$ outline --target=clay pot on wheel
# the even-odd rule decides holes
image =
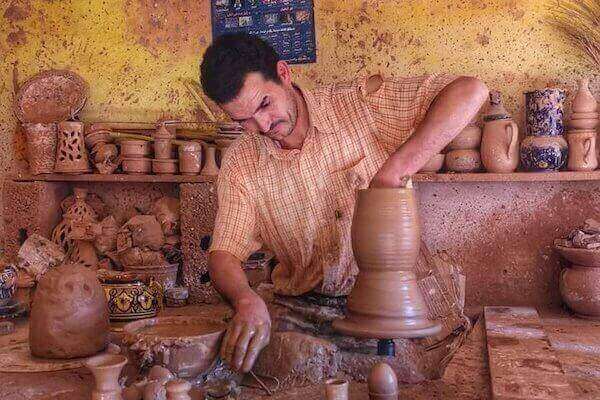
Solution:
[[[428,308],[418,287],[414,270],[420,246],[420,228],[417,204],[412,187],[396,189],[371,189],[359,190],[352,224],[352,245],[354,254],[360,270],[354,287],[348,298],[348,314],[345,320],[335,320],[332,327],[337,331],[351,336],[382,339],[393,338],[413,338],[429,336],[439,333],[441,329],[440,324],[427,318]]]
[[[598,161],[596,153],[596,133],[593,129],[588,131],[571,131],[567,134],[568,148],[568,160],[567,169],[574,171],[588,171],[595,170],[598,166]]]
[[[481,159],[479,150],[454,150],[447,153],[445,157],[446,170],[450,171],[462,173],[475,172],[481,170]]]
[[[560,291],[562,299],[570,309],[580,316],[595,319],[600,318],[600,268],[590,267],[577,265],[573,265],[563,270],[560,276]]]
[[[419,171],[419,173],[435,173],[441,170],[443,166],[445,158],[445,154],[435,154]]]
[[[520,155],[521,163],[524,169],[531,171],[542,171],[557,170],[561,168],[566,162],[568,151],[568,145],[565,139],[561,136],[528,136],[521,142]]]

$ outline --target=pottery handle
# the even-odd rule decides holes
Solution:
[[[509,137],[509,146],[507,147],[507,151],[506,156],[509,160],[511,157],[511,153],[516,145],[517,143],[518,135],[515,135],[515,131],[517,131],[518,127],[514,121],[510,121],[505,127],[505,131],[508,133]]]
[[[586,164],[590,164],[591,162],[590,158],[589,158],[591,154],[591,148],[592,140],[591,138],[587,138],[584,142],[585,156]]]

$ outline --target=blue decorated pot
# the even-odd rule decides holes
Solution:
[[[563,121],[564,115],[564,104],[566,97],[566,91],[559,89],[545,89],[525,93],[526,101],[525,107],[526,109],[526,132],[528,136],[557,136],[564,134],[564,125]]]
[[[17,276],[17,272],[16,268],[12,265],[7,265],[0,270],[0,305],[6,305],[11,299],[15,293],[16,289]]]
[[[530,171],[541,171],[558,170],[566,163],[568,151],[568,146],[566,140],[561,136],[528,136],[521,142],[520,153],[520,157],[521,163],[524,169]]]

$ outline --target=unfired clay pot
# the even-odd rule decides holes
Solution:
[[[151,172],[152,164],[152,160],[147,158],[137,157],[132,158],[123,158],[121,166],[124,173],[131,174],[147,174]]]
[[[119,143],[121,147],[121,156],[124,158],[139,158],[150,155],[150,143],[144,140],[130,139],[122,139]]]
[[[31,351],[34,356],[45,358],[58,358],[65,359],[90,356],[97,353],[105,348],[108,342],[109,322],[105,294],[93,270],[84,267],[64,264],[48,271],[40,280],[32,302],[29,335],[29,343]]]
[[[178,159],[152,159],[152,169],[155,174],[176,174],[178,171]]]
[[[344,379],[330,379],[325,382],[325,388],[326,400],[348,400],[349,386],[349,382]]]
[[[56,159],[54,171],[59,173],[78,174],[92,172],[89,165],[88,154],[83,135],[84,125],[82,122],[74,121],[63,121],[58,124],[58,139]]]
[[[570,309],[580,316],[595,319],[600,318],[600,268],[590,267],[577,265],[573,265],[562,270],[560,278],[560,291],[562,299]]]
[[[219,172],[219,169],[216,162],[216,147],[207,145],[205,148],[206,150],[205,165],[201,172],[202,175],[213,176],[217,176]]]
[[[200,173],[202,160],[202,151],[201,144],[196,142],[187,142],[179,146],[179,169],[181,174],[190,175],[195,175]]]
[[[442,168],[444,164],[445,155],[443,154],[436,154],[418,171],[421,173],[435,173],[442,169]]]
[[[495,119],[497,120],[487,121],[484,126],[480,154],[482,164],[488,172],[497,173],[510,173],[515,171],[519,162],[519,154],[518,127],[515,122],[510,119]]]
[[[164,138],[155,138],[153,148],[154,146],[154,159],[172,159],[173,149],[172,140]]]
[[[479,150],[454,150],[447,153],[445,157],[445,165],[447,170],[450,171],[462,173],[475,172],[481,170],[481,159]]]
[[[560,255],[570,262],[577,265],[583,265],[595,267],[600,267],[600,250],[594,249],[588,249],[568,247],[557,245],[555,245],[555,249],[560,253]]]
[[[25,134],[27,146],[27,158],[29,165],[29,170],[32,175],[54,172],[54,168],[56,159],[57,140],[57,135],[58,129],[56,123],[23,123],[22,127]]]
[[[596,100],[591,92],[589,88],[589,78],[584,78],[579,81],[579,90],[576,95],[573,101],[572,105],[572,109],[574,113],[596,112],[598,109],[598,105]]]
[[[360,270],[354,287],[348,298],[346,319],[334,321],[333,327],[337,331],[350,336],[381,339],[394,338],[413,338],[429,336],[440,332],[441,328],[440,324],[427,318],[428,308],[417,285],[414,269],[420,246],[420,228],[417,203],[412,188],[384,189],[359,189],[352,225],[352,245],[354,254]]]
[[[121,388],[118,381],[121,372],[128,360],[125,356],[112,354],[103,354],[91,358],[86,361],[85,365],[92,373],[95,379],[95,386],[92,392],[91,400],[122,400]]]
[[[398,383],[396,374],[388,364],[384,363],[377,363],[371,370],[368,377],[368,386],[369,396],[371,400],[398,400]]]
[[[480,127],[474,124],[470,124],[462,130],[460,134],[453,139],[447,147],[448,150],[455,150],[478,149],[481,142],[482,132]]]
[[[571,131],[567,134],[568,150],[568,160],[567,169],[574,171],[588,171],[595,170],[598,166],[598,161],[596,151],[596,131],[592,130],[587,131]]]

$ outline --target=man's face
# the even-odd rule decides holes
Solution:
[[[261,73],[257,72],[247,74],[242,88],[237,97],[228,103],[220,105],[234,121],[241,123],[247,131],[260,133],[276,141],[281,141],[291,134],[296,124],[297,118],[297,108],[292,85],[284,82],[275,82],[265,79]]]

